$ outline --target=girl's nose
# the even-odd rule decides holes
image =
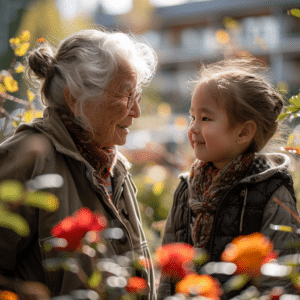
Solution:
[[[195,134],[199,133],[200,128],[199,127],[194,121],[194,124],[191,124],[189,130],[191,133]]]
[[[136,100],[130,110],[130,116],[134,117],[135,118],[139,118],[141,114],[141,111],[139,103]]]

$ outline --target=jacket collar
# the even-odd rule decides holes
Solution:
[[[242,179],[239,183],[253,183],[260,182],[267,179],[271,177],[276,173],[280,173],[284,176],[289,176],[287,170],[290,165],[290,159],[288,155],[281,153],[272,153],[266,154],[256,153],[254,161],[254,164],[258,164],[263,161],[267,162],[268,166],[264,166],[263,171],[253,174],[249,175]],[[189,172],[185,173],[181,174],[180,173],[179,178],[189,183]]]
[[[257,153],[255,156],[254,163],[252,163],[257,165],[261,163],[263,164],[262,169],[262,170],[249,175],[240,181],[242,183],[255,183],[263,181],[270,178],[271,177],[276,173],[280,173],[284,176],[288,175],[288,171],[287,170],[290,164],[290,158],[285,154],[279,153],[275,153],[261,154]],[[257,166],[258,171],[259,170],[259,166]],[[267,165],[264,164],[266,163]]]

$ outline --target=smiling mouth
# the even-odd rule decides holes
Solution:
[[[130,126],[124,126],[118,125],[118,127],[120,127],[122,129],[127,131],[128,133],[129,131],[128,127]]]

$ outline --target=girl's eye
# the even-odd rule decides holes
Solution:
[[[203,116],[202,121],[210,121],[210,119],[206,117],[204,117]]]

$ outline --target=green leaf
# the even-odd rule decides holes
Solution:
[[[23,196],[24,190],[24,186],[19,181],[13,180],[5,180],[0,183],[0,199],[5,202],[17,202],[21,200]]]
[[[206,251],[199,251],[203,249],[197,249],[196,255],[195,256],[193,260],[193,262],[197,265],[202,265],[208,261],[209,257]]]
[[[283,120],[286,116],[291,115],[288,113],[283,113],[279,115],[277,119],[279,121]]]
[[[90,287],[95,288],[99,285],[102,280],[102,276],[100,272],[96,270],[92,273],[92,274],[90,278],[88,279],[88,283]]]
[[[289,13],[293,16],[300,18],[300,9],[293,9],[289,10]]]
[[[287,106],[289,107],[286,107],[286,111],[289,112],[294,113],[292,112],[296,112],[300,110],[300,107],[291,106]]]
[[[48,192],[38,191],[34,191],[32,192],[28,192],[25,196],[25,205],[29,206],[38,207],[36,208],[44,209],[48,211],[54,211],[58,209],[59,205],[59,201],[57,197],[55,195]]]
[[[24,218],[23,218],[17,214],[5,210],[1,210],[0,213],[0,226],[3,227],[11,229],[21,236],[28,236],[30,231],[28,223],[26,222]]]
[[[297,94],[296,96],[292,96],[289,100],[290,103],[294,106],[298,108],[300,108],[300,98]]]
[[[233,290],[238,290],[242,288],[250,279],[250,277],[245,274],[241,274],[243,275],[236,275],[230,278],[224,285],[224,291],[227,293]]]

